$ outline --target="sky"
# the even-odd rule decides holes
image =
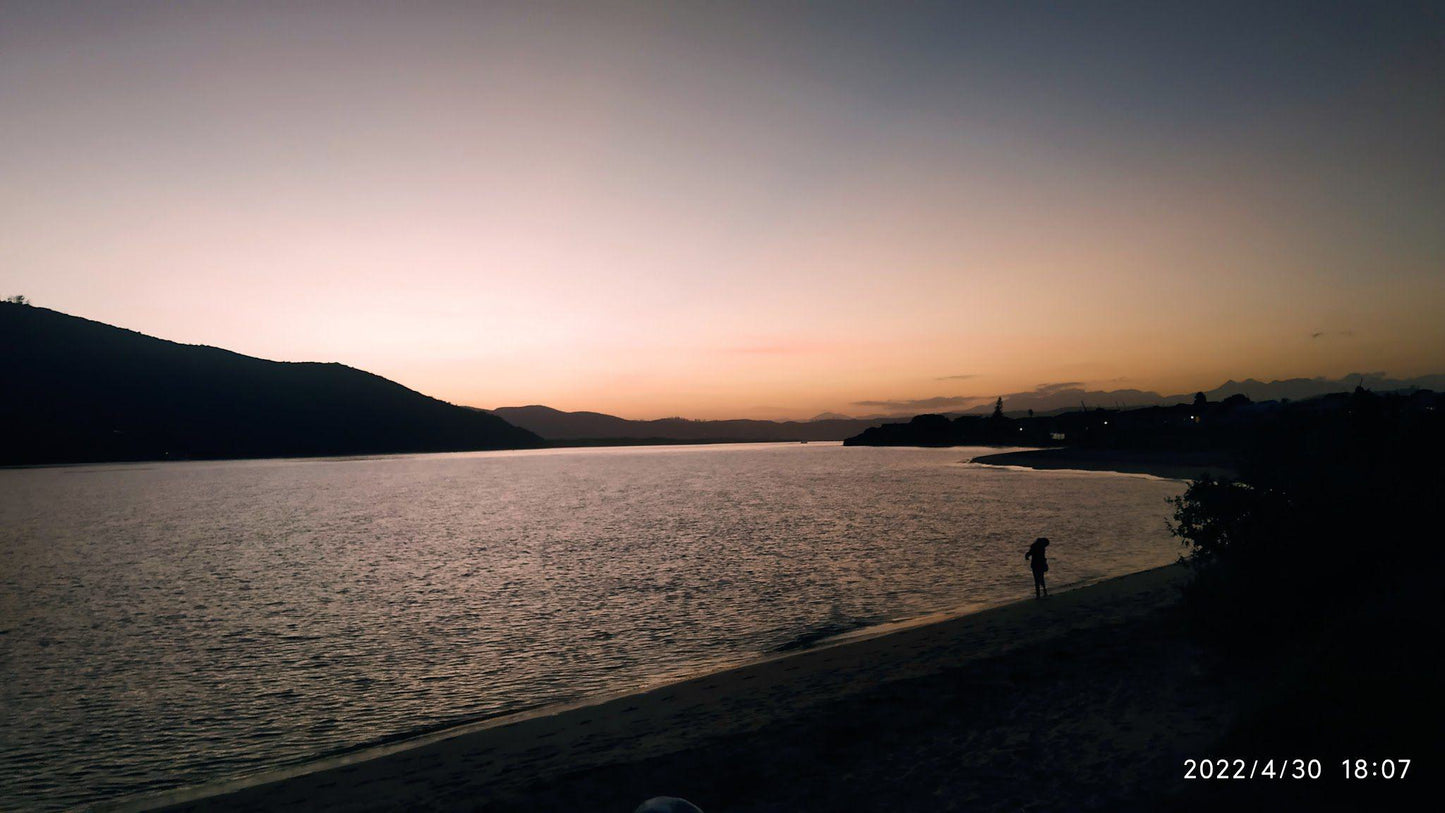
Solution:
[[[0,294],[168,339],[285,361],[341,361],[454,403],[484,407],[538,404],[639,418],[806,418],[822,412],[866,415],[889,403],[973,403],[1070,381],[1092,388],[1188,392],[1247,377],[1340,376],[1367,369],[1403,378],[1445,371],[1445,4],[1421,3],[400,3],[0,2]]]

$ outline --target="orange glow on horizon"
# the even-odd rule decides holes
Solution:
[[[454,403],[488,407],[536,404],[639,418],[807,418],[820,413],[869,414],[873,403],[992,397],[1061,382],[1171,394],[1215,387],[1226,379],[1331,376],[1374,370],[1401,377],[1445,372],[1445,304],[1439,92],[1428,80],[1440,55],[1409,39],[1359,57],[1333,45],[1311,53],[1160,30],[1141,40],[1102,20],[1062,33],[1019,12],[925,11],[813,19],[799,9],[681,10],[669,15],[578,5],[551,16],[526,5],[397,13],[323,7],[155,9],[118,19],[33,8],[0,23],[0,118],[7,122],[0,195],[0,295],[25,294],[37,304],[173,340],[282,360],[342,361]]]

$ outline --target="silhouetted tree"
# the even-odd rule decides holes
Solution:
[[[1003,407],[1003,402],[1001,396],[997,400],[991,417],[996,420],[1000,420],[1004,418]]]
[[[1201,409],[1207,406],[1208,402],[1204,392],[1196,392],[1193,401],[1193,406],[1197,409]]]
[[[4,301],[8,303],[23,305],[27,305],[30,304],[28,298],[22,295],[14,295],[6,298]]]
[[[1185,563],[1195,567],[1207,565],[1232,548],[1243,535],[1241,527],[1248,512],[1237,504],[1248,499],[1253,492],[1246,486],[1226,479],[1221,481],[1206,475],[1202,479],[1191,482],[1183,495],[1167,499],[1174,508],[1173,520],[1166,522],[1168,528],[1189,550],[1184,559]]]
[[[1435,409],[1410,409],[1406,398],[1384,398],[1362,389],[1348,397],[1346,410],[1289,409],[1274,421],[1259,425],[1241,454],[1241,482],[1205,479],[1192,483],[1181,497],[1172,500],[1175,510],[1171,529],[1189,548],[1189,560],[1196,568],[1193,605],[1206,625],[1237,644],[1250,637],[1249,624],[1268,616],[1278,632],[1294,624],[1312,627],[1322,614],[1349,604],[1349,597],[1425,589],[1417,581],[1436,570],[1423,562],[1440,559],[1440,546],[1422,545],[1436,521],[1429,509],[1445,497],[1445,478],[1433,463],[1445,452],[1445,420]]]
[[[1199,479],[1176,500],[1171,530],[1186,543],[1193,572],[1183,604],[1190,627],[1230,662],[1242,665],[1249,673],[1276,675],[1236,723],[1224,747],[1283,748],[1307,746],[1330,759],[1342,758],[1366,742],[1397,748],[1427,748],[1439,740],[1438,683],[1438,649],[1426,643],[1438,637],[1437,620],[1445,614],[1445,598],[1436,581],[1445,563],[1445,547],[1438,545],[1439,505],[1445,502],[1445,470],[1437,464],[1445,451],[1445,400],[1432,393],[1418,400],[1361,392],[1291,406],[1256,426],[1240,455],[1240,482]]]

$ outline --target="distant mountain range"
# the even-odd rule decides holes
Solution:
[[[1298,400],[1336,392],[1348,392],[1359,386],[1378,394],[1401,391],[1420,390],[1445,391],[1445,374],[1433,374],[1404,379],[1391,378],[1382,373],[1352,373],[1339,379],[1311,378],[1299,378],[1266,382],[1250,379],[1239,382],[1231,380],[1217,388],[1205,393],[1209,401],[1222,400],[1232,395],[1243,394],[1255,401],[1291,399]]]
[[[884,423],[903,421],[930,410],[919,409],[858,418],[827,411],[807,421],[717,420],[692,420],[681,418],[633,420],[591,411],[566,412],[542,405],[497,408],[490,412],[550,440],[564,442],[591,441],[759,441],[842,440]],[[1302,378],[1264,382],[1253,379],[1227,382],[1204,393],[1209,402],[1219,402],[1241,393],[1253,401],[1298,400],[1350,390],[1360,384],[1377,393],[1418,389],[1445,390],[1445,375],[1432,375],[1400,380],[1375,373],[1353,374],[1340,379]],[[1195,393],[1166,396],[1156,392],[1131,389],[1100,391],[1065,384],[1044,386],[1030,392],[1002,395],[1007,416],[1022,417],[1031,409],[1040,416],[1104,407],[1109,409],[1192,403]],[[991,401],[968,409],[940,412],[950,417],[991,414],[995,404]]]
[[[1250,378],[1240,381],[1229,380],[1218,387],[1203,392],[1209,402],[1220,401],[1240,393],[1253,401],[1300,400],[1327,394],[1352,391],[1358,385],[1377,393],[1426,389],[1436,391],[1445,390],[1445,373],[1401,379],[1392,378],[1382,373],[1352,373],[1339,379],[1316,378],[1297,378],[1265,382]],[[1021,416],[1031,409],[1040,415],[1077,410],[1082,406],[1089,408],[1120,408],[1168,405],[1192,402],[1195,392],[1165,396],[1156,392],[1131,389],[1106,391],[1088,390],[1073,384],[1046,385],[1033,391],[1003,395],[1004,409],[1009,416]],[[994,404],[990,401],[964,410],[945,413],[953,416],[991,414]]]
[[[542,447],[542,439],[497,417],[437,400],[375,375],[336,363],[287,363],[262,360],[211,347],[184,345],[38,307],[0,302],[0,375],[5,395],[0,400],[0,465],[127,460],[340,455]]]
[[[563,441],[610,440],[739,441],[810,441],[841,440],[883,423],[882,419],[823,418],[809,421],[717,420],[693,420],[681,418],[668,418],[653,420],[631,420],[596,412],[566,412],[539,405],[504,407],[489,411],[517,426],[522,427],[550,440]]]

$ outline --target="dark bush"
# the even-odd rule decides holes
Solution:
[[[1194,624],[1215,639],[1228,640],[1233,651],[1256,651],[1294,645],[1317,645],[1322,637],[1353,624],[1353,617],[1426,612],[1417,602],[1440,592],[1429,585],[1442,561],[1436,510],[1442,499],[1442,420],[1438,397],[1377,396],[1359,389],[1354,395],[1290,406],[1275,420],[1258,427],[1244,451],[1240,482],[1199,479],[1175,500],[1171,529],[1188,548],[1186,559],[1196,571],[1185,601]]]

